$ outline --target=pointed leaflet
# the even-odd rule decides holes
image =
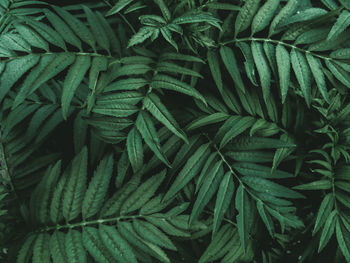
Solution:
[[[310,67],[311,71],[316,82],[318,88],[322,96],[326,101],[327,102],[329,102],[329,97],[326,84],[325,77],[323,72],[323,68],[322,64],[320,60],[309,53],[306,53],[306,57]]]
[[[138,130],[134,127],[129,131],[126,142],[127,151],[129,158],[130,162],[134,172],[137,172],[143,165],[143,149],[142,138]]]
[[[166,170],[164,170],[158,174],[153,176],[150,178],[145,182],[138,187],[128,198],[124,203],[121,208],[120,214],[126,214],[134,211],[139,209],[147,202],[151,199],[158,188],[164,179],[166,174]]]
[[[206,249],[202,254],[198,262],[199,263],[213,262],[214,258],[213,257],[219,253],[224,249],[226,244],[231,240],[233,239],[233,235],[234,233],[230,224],[226,224],[222,226],[218,232],[213,234],[213,237],[209,245]]]
[[[263,96],[266,103],[270,94],[271,76],[271,71],[265,56],[262,44],[255,41],[253,41],[251,45],[252,53],[254,60],[255,63],[259,74],[261,86],[262,86]]]
[[[170,199],[186,185],[193,177],[197,175],[202,167],[202,166],[206,160],[210,152],[209,149],[209,143],[206,144],[202,145],[197,149],[197,150],[188,160],[178,175],[168,191],[164,197],[164,200],[168,200]]]
[[[43,84],[54,77],[65,69],[72,64],[75,59],[75,55],[67,52],[67,53],[50,54],[41,59],[37,67],[35,67],[27,77],[24,82],[19,93],[17,95],[15,99],[13,107],[17,107],[20,104],[31,94],[39,88]]]
[[[87,256],[85,250],[83,246],[82,236],[80,232],[76,230],[70,229],[66,235],[65,236],[65,247],[67,255],[68,261],[70,263],[87,263]]]
[[[155,94],[154,93],[150,93],[144,98],[143,103],[143,104],[148,111],[157,119],[162,123],[171,131],[176,135],[182,139],[187,143],[188,143],[188,139],[184,133],[181,129],[176,121],[167,109],[165,105],[161,102],[160,98]]]
[[[156,258],[162,262],[170,263],[170,262],[167,256],[163,250],[159,247],[148,242],[140,237],[133,228],[133,226],[130,222],[124,221],[118,221],[117,223],[117,227],[121,234],[133,247],[138,249]]]
[[[346,10],[343,10],[341,14],[339,16],[336,22],[331,29],[327,37],[327,41],[333,40],[339,36],[339,34],[340,34],[347,29],[350,24],[350,12]]]
[[[95,50],[95,39],[90,30],[85,26],[86,25],[74,16],[60,7],[52,6],[52,7],[56,12],[58,15],[62,17],[64,21],[65,21],[78,37],[79,37],[85,42],[88,44]]]
[[[95,93],[96,88],[98,79],[99,76],[101,71],[106,71],[108,66],[108,60],[106,57],[102,56],[96,56],[98,57],[93,57],[91,65],[91,68],[89,72],[89,88],[93,94],[94,93]]]
[[[299,1],[301,0],[289,0],[287,3],[274,18],[270,24],[269,32],[269,36],[275,33],[276,30],[282,21],[291,15],[295,12],[299,5]]]
[[[310,94],[311,92],[311,74],[309,66],[305,57],[301,52],[293,48],[291,52],[291,59],[292,67],[294,71],[302,92],[305,100],[308,106],[310,106],[311,100]]]
[[[256,119],[250,116],[244,116],[246,117],[242,117],[238,118],[238,120],[235,119],[234,123],[230,128],[224,135],[220,143],[220,148],[222,148],[233,139],[253,125],[256,120]],[[230,120],[227,120],[227,124],[228,122]]]
[[[332,194],[330,193],[324,197],[317,214],[315,225],[313,230],[312,235],[314,235],[324,224],[326,220],[330,214],[333,208],[334,204],[334,199]]]
[[[221,74],[220,66],[217,52],[215,51],[208,50],[207,55],[208,64],[213,78],[220,93],[221,95],[223,88],[223,84]]]
[[[63,86],[62,97],[61,99],[62,111],[64,119],[68,118],[67,117],[68,111],[75,92],[78,87],[82,81],[84,77],[90,66],[90,57],[88,56],[77,56],[76,60],[70,69],[65,79]]]
[[[337,210],[333,210],[329,215],[324,225],[323,230],[321,235],[318,249],[318,253],[325,247],[332,236],[334,232],[337,218]]]
[[[270,237],[274,237],[274,224],[271,217],[268,213],[266,213],[263,202],[260,200],[258,200],[257,203],[257,209],[259,213],[262,220],[267,228],[269,233],[272,236]]]
[[[232,49],[226,46],[221,46],[220,51],[221,58],[224,64],[235,84],[242,92],[245,92],[245,87],[242,80],[241,76],[234,53]]]
[[[236,193],[235,204],[236,208],[238,211],[238,215],[236,216],[237,224],[238,231],[241,243],[241,244],[245,251],[247,245],[249,233],[250,232],[251,216],[251,203],[244,187],[241,183],[238,188]]]
[[[55,29],[61,36],[66,42],[76,47],[81,51],[82,51],[82,44],[78,37],[74,34],[70,27],[58,16],[52,12],[48,10],[45,10],[45,13],[46,17]]]
[[[217,195],[214,211],[214,215],[213,232],[214,234],[218,230],[224,217],[224,215],[230,204],[234,193],[234,186],[233,175],[229,172],[227,172],[221,182],[218,190]]]
[[[151,86],[151,87],[156,88],[163,89],[167,89],[179,92],[201,100],[202,102],[206,104],[206,102],[203,96],[196,90],[187,84],[183,82],[169,76],[160,74],[158,74],[152,79]]]
[[[27,237],[23,243],[23,244],[18,252],[17,259],[16,263],[26,263],[30,262],[32,256],[33,248],[34,243],[37,237],[37,235],[32,234],[28,237]]]
[[[246,0],[244,5],[241,8],[239,13],[237,16],[235,23],[235,32],[234,37],[236,38],[237,35],[249,27],[254,16],[259,7],[260,1],[261,0]]]
[[[110,44],[109,39],[102,25],[94,12],[90,11],[92,10],[83,4],[83,8],[87,18],[87,20],[89,24],[93,34],[96,38],[97,44],[101,47],[109,53],[110,53]]]
[[[125,7],[132,2],[134,1],[132,0],[120,0],[107,12],[106,16],[109,16],[119,12],[121,10]]]
[[[49,46],[47,42],[37,33],[29,27],[22,24],[15,24],[15,27],[18,32],[31,46],[40,48],[48,52],[49,50]]]
[[[80,153],[73,159],[70,171],[65,186],[63,197],[63,215],[68,222],[76,218],[80,213],[83,200],[86,189],[87,171],[87,149],[85,146]]]
[[[154,125],[152,120],[148,113],[144,111],[140,111],[136,121],[136,126],[141,135],[145,141],[145,142],[149,147],[161,161],[170,166],[170,164],[162,150],[161,147],[157,132]]]
[[[197,197],[192,210],[190,218],[190,224],[191,224],[195,221],[196,221],[200,214],[203,210],[206,205],[211,199],[212,197],[215,193],[218,188],[224,174],[224,170],[222,164],[222,160],[221,160],[217,162],[206,176],[201,186]]]
[[[65,234],[59,231],[55,231],[51,236],[49,243],[50,250],[52,258],[53,258],[53,262],[56,263],[68,262],[67,256],[65,248]]]
[[[331,181],[326,179],[324,180],[320,180],[314,181],[310,183],[302,184],[303,185],[294,186],[293,189],[300,190],[324,190],[331,189],[332,185]]]
[[[39,61],[40,57],[39,55],[29,54],[31,55],[24,56],[17,59],[10,60],[10,61],[6,63],[6,66],[0,77],[0,102],[1,102],[10,90],[11,88],[21,77],[23,75],[30,69]]]
[[[40,233],[37,237],[34,244],[33,249],[33,256],[32,263],[39,263],[46,262],[50,262],[50,256],[49,243],[50,235],[46,233]]]
[[[99,231],[100,236],[103,241],[104,245],[118,262],[136,263],[138,262],[131,247],[130,246],[120,234],[115,227],[111,226],[107,226],[102,224],[100,224]]]
[[[255,33],[260,31],[267,27],[274,15],[280,3],[280,0],[267,0],[263,6],[262,6],[254,17],[251,27],[252,35]]]
[[[336,235],[339,247],[347,261],[349,262],[350,260],[350,234],[349,232],[350,230],[345,228],[341,222],[339,218],[337,218],[336,227]]]
[[[249,176],[245,175],[247,176],[242,177],[242,181],[250,187],[256,191],[261,192],[272,194],[277,197],[282,197],[294,199],[301,198],[305,198],[303,195],[284,186],[278,184],[266,179],[260,177],[254,176]]]
[[[99,164],[92,178],[84,197],[82,205],[82,215],[84,219],[88,218],[94,215],[99,211],[102,206],[103,202],[105,201],[105,197],[108,191],[109,184],[113,169],[113,155],[111,154],[104,157]]]
[[[83,244],[86,249],[89,253],[96,261],[96,262],[105,263],[115,262],[112,258],[111,254],[109,252],[103,244],[97,228],[93,227],[84,227],[82,232],[82,236]]]
[[[256,162],[254,158],[252,157],[255,155],[249,155],[251,156],[251,160],[249,160],[253,163],[243,162],[237,162],[232,165],[233,168],[241,174],[245,176],[255,176],[265,178],[290,178],[294,177],[294,175],[290,173],[279,170],[275,170],[271,171],[271,167],[260,165],[253,162]],[[238,152],[239,154],[243,154],[243,152]],[[266,152],[262,152],[262,153],[267,155]]]
[[[283,45],[278,44],[276,48],[276,59],[279,77],[280,88],[281,90],[282,103],[284,103],[287,95],[289,86],[290,78],[290,69],[291,71],[290,57],[289,53]]]
[[[167,248],[167,249],[176,251],[177,249],[176,248],[170,239],[160,230],[155,226],[148,222],[136,219],[135,220],[134,218],[133,223],[134,228],[140,237],[141,237],[145,240],[150,242],[161,247]]]
[[[334,76],[343,84],[348,87],[350,87],[350,77],[349,73],[344,70],[335,64],[328,60],[325,61],[325,62],[327,66]]]
[[[191,130],[195,129],[212,124],[224,121],[228,119],[229,117],[230,116],[226,113],[221,112],[217,112],[203,117],[200,117],[189,124],[189,126],[187,126],[187,130]]]

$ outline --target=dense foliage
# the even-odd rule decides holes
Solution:
[[[58,1],[0,0],[0,262],[36,263],[133,262],[221,262],[225,263],[244,262],[350,262],[350,1],[341,0],[127,0]]]

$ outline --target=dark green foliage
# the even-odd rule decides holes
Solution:
[[[258,263],[291,262],[350,262],[350,106],[348,97],[350,85],[350,6],[347,0],[224,0],[122,0],[56,1],[1,0],[0,8],[0,261],[21,263],[148,262],[254,262]]]

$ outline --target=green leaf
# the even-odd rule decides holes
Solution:
[[[350,12],[346,10],[343,10],[341,14],[339,16],[336,22],[331,29],[327,37],[327,41],[332,40],[338,37],[341,33],[347,29],[350,24]]]
[[[0,102],[3,100],[12,87],[22,76],[38,62],[40,58],[40,56],[35,54],[29,54],[31,55],[24,56],[17,59],[14,59],[6,63],[6,65],[5,70],[1,73],[0,80],[0,87],[1,85],[0,94]]]
[[[107,12],[106,16],[109,16],[117,13],[127,6],[129,4],[134,1],[132,0],[120,0]]]
[[[233,233],[232,227],[228,224],[224,224],[217,233],[213,234],[213,237],[209,245],[202,254],[198,262],[199,263],[212,262],[213,258],[216,254],[221,252],[225,247],[225,246],[229,241],[233,239],[234,231]]]
[[[82,215],[84,219],[88,218],[94,215],[99,212],[100,208],[101,208],[107,194],[110,180],[112,175],[113,167],[113,155],[111,154],[104,157],[99,164],[90,182],[82,203]]]
[[[252,35],[254,35],[254,33],[258,32],[266,28],[270,22],[279,6],[280,2],[280,0],[267,0],[263,6],[262,6],[254,17],[251,27]]]
[[[281,91],[282,103],[284,103],[287,95],[289,86],[290,78],[290,72],[291,66],[290,61],[290,57],[288,52],[284,46],[279,44],[276,48],[276,59],[279,76],[279,80],[280,86]]]
[[[48,10],[45,10],[45,14],[47,18],[52,25],[55,29],[66,42],[76,47],[81,51],[82,51],[82,44],[78,37],[74,34],[70,27],[58,16],[52,12]]]
[[[124,262],[137,263],[137,261],[132,249],[130,246],[120,234],[115,227],[111,226],[107,226],[102,224],[100,224],[99,231],[101,238],[102,239],[104,244],[115,259],[119,262]]]
[[[337,215],[337,210],[333,210],[328,216],[323,228],[322,234],[321,235],[318,249],[318,253],[325,247],[332,236],[334,232],[336,223]]]
[[[235,205],[238,212],[238,215],[236,216],[237,224],[238,231],[242,247],[245,250],[247,246],[248,238],[250,230],[251,220],[251,203],[244,187],[241,183],[236,191]]]
[[[234,37],[236,38],[237,35],[241,32],[247,29],[250,25],[253,18],[255,14],[259,8],[260,2],[260,0],[247,0],[241,8],[235,22],[235,30]]]
[[[342,252],[347,261],[350,261],[350,235],[349,230],[345,230],[347,229],[341,224],[339,217],[336,222],[336,235],[337,239],[340,249]]]
[[[227,113],[219,112],[215,112],[217,113],[209,114],[211,115],[201,117],[191,122],[187,128],[188,130],[192,130],[205,126],[219,122],[221,122],[226,120],[230,117],[229,116]]]
[[[67,119],[67,116],[69,108],[75,92],[82,81],[86,73],[90,67],[90,57],[88,56],[77,56],[76,60],[70,69],[65,79],[63,86],[62,97],[61,99],[62,111],[64,119]]]
[[[222,148],[233,139],[245,131],[252,126],[255,121],[256,121],[255,118],[248,116],[243,117],[239,117],[238,120],[232,118],[236,116],[233,116],[224,123],[231,123],[231,119],[234,123],[230,125],[230,129],[225,133],[220,143],[220,148]]]
[[[17,263],[26,263],[30,262],[32,256],[34,243],[37,237],[37,235],[32,234],[28,236],[23,243],[18,253],[17,258]]]
[[[184,187],[188,182],[192,180],[192,178],[198,174],[209,154],[209,143],[202,145],[196,150],[196,151],[188,160],[180,172],[164,197],[164,200],[169,200]]]
[[[149,26],[145,26],[141,28],[140,29],[140,30],[130,38],[128,45],[128,48],[136,45],[139,44],[143,43],[144,41],[152,36],[156,30],[156,28]]]
[[[85,250],[83,246],[82,236],[80,232],[76,230],[70,229],[66,235],[65,236],[65,247],[67,255],[68,261],[68,262],[77,263],[86,263],[87,261],[87,256]]]
[[[49,46],[47,42],[37,33],[29,27],[22,24],[15,24],[15,27],[18,32],[31,46],[40,48],[48,52],[49,50]]]
[[[204,12],[198,11],[196,12],[188,12],[176,18],[172,21],[173,24],[180,25],[184,24],[203,23],[207,23],[221,30],[220,22],[221,22],[218,18],[214,17],[211,13],[207,12]]]
[[[32,261],[33,263],[50,262],[50,256],[49,243],[50,235],[46,233],[40,233],[37,237],[34,243],[33,250],[33,259]]]
[[[106,87],[103,91],[106,92],[122,90],[137,90],[144,86],[148,84],[148,82],[146,79],[140,78],[129,78],[120,80],[117,81],[112,83]]]
[[[51,6],[56,12],[68,25],[79,38],[89,45],[95,50],[95,39],[93,35],[89,29],[85,26],[86,25],[74,16],[65,10],[61,8],[55,6]]]
[[[216,51],[207,50],[207,57],[208,63],[212,76],[217,87],[220,93],[222,93],[223,85],[221,74],[219,61],[218,56]]]
[[[51,54],[43,56],[37,66],[31,70],[31,71],[27,76],[24,81],[19,92],[18,92],[13,105],[14,108],[21,104],[27,97],[35,91],[43,84],[64,70],[70,65],[72,64],[75,59],[75,56],[69,53],[62,53],[58,54]]]
[[[91,11],[92,10],[84,5],[83,4],[83,8],[87,18],[87,20],[89,24],[92,31],[93,36],[95,36],[98,44],[101,47],[109,53],[110,53],[110,44],[109,39],[103,27],[105,26],[100,23],[100,21],[95,13]]]
[[[258,200],[257,203],[257,209],[262,220],[267,228],[268,231],[272,238],[273,237],[274,237],[275,230],[274,226],[274,222],[272,220],[271,216],[267,213],[266,213],[263,202],[260,200]]]
[[[68,222],[74,219],[80,214],[83,200],[86,189],[87,171],[87,149],[85,146],[80,153],[74,158],[72,162],[72,166],[68,176],[64,191],[63,198],[63,215]]]
[[[243,92],[245,92],[245,86],[243,83],[237,62],[234,53],[232,49],[226,46],[222,46],[220,49],[220,53],[222,61],[223,61],[225,66],[234,82],[237,87]]]
[[[67,256],[65,248],[65,234],[59,231],[55,231],[51,236],[49,243],[51,255],[52,255],[53,261],[55,263],[68,262]]]
[[[167,158],[161,148],[161,147],[157,132],[154,125],[152,120],[148,113],[144,111],[140,111],[136,121],[136,126],[141,135],[145,141],[145,142],[158,158],[168,166],[170,166],[170,164]]]
[[[330,57],[336,59],[350,59],[350,48],[340,48],[342,49],[338,49],[331,52]]]
[[[272,171],[270,167],[265,166],[253,163],[241,162],[237,162],[231,166],[241,174],[245,176],[257,176],[263,178],[279,178],[277,179],[284,178],[290,178],[294,177],[294,175],[290,173],[279,170],[276,170]],[[254,161],[254,159],[251,160]]]
[[[224,217],[224,215],[228,208],[232,200],[232,197],[234,193],[234,186],[233,175],[229,172],[227,172],[221,182],[218,190],[214,211],[214,212],[213,234],[215,234],[218,230]]]
[[[289,188],[275,183],[269,180],[264,179],[264,178],[253,176],[249,176],[245,175],[247,176],[242,177],[242,181],[248,185],[248,186],[257,191],[271,194],[277,197],[282,197],[294,199],[301,198],[305,198],[303,195],[290,189]]]
[[[276,32],[281,23],[282,22],[293,14],[297,9],[299,5],[299,0],[289,0],[286,4],[279,12],[274,18],[270,24],[269,31],[269,36],[270,36]]]
[[[169,259],[165,253],[160,247],[149,242],[142,238],[138,235],[130,222],[124,221],[118,221],[117,225],[119,230],[121,234],[132,246],[137,248],[146,253],[151,255],[161,261],[161,262],[170,263]]]
[[[148,111],[158,120],[163,124],[171,131],[180,138],[184,140],[187,144],[188,143],[188,139],[184,133],[181,129],[179,125],[167,109],[165,105],[161,102],[160,98],[155,94],[154,93],[150,93],[144,98],[143,103],[143,104]]]
[[[334,76],[343,84],[348,87],[350,87],[350,74],[341,68],[330,61],[326,60],[325,62],[327,66]]]
[[[158,74],[152,79],[151,86],[152,87],[156,89],[166,89],[176,91],[190,96],[196,98],[200,100],[204,103],[206,104],[206,102],[204,98],[198,91],[191,87],[187,84],[183,82],[169,76],[160,74]]]
[[[309,66],[305,57],[301,52],[293,48],[291,52],[291,59],[292,67],[294,71],[304,97],[308,106],[310,106],[311,100],[311,74]]]
[[[211,199],[217,190],[224,174],[224,170],[222,164],[222,160],[219,160],[213,167],[210,171],[205,177],[199,189],[199,192],[193,207],[190,218],[190,224],[191,224],[195,221],[196,221],[200,214],[203,210],[206,205]]]
[[[160,230],[156,227],[150,223],[142,220],[135,219],[134,221],[133,219],[133,224],[134,228],[140,237],[141,237],[145,240],[150,242],[161,247],[167,248],[167,249],[176,251],[177,250],[175,246],[171,240]]]
[[[165,178],[166,172],[166,170],[163,170],[163,171],[153,176],[146,181],[137,188],[128,198],[121,207],[120,215],[121,214],[126,214],[134,211],[139,209],[145,205],[153,196],[156,191]]]
[[[134,172],[137,172],[143,165],[143,151],[142,138],[140,134],[137,129],[133,128],[129,131],[127,138],[126,147],[127,145],[127,150],[130,162]]]
[[[315,57],[308,53],[307,52],[306,57],[308,62],[312,73],[316,82],[318,88],[321,94],[326,101],[327,102],[329,103],[329,97],[326,84],[325,77],[323,72],[323,68],[321,63],[319,59]]]
[[[331,189],[332,185],[331,181],[329,180],[317,180],[319,181],[314,181],[310,183],[302,184],[303,185],[294,186],[293,189],[300,190],[324,190]]]
[[[261,86],[262,86],[263,95],[265,102],[267,102],[270,94],[271,78],[271,71],[265,56],[264,53],[263,47],[261,43],[255,42],[253,41],[251,45],[252,53],[254,60],[255,63],[259,74]]]
[[[82,236],[83,244],[86,249],[89,253],[96,261],[97,262],[106,263],[115,262],[109,252],[103,244],[103,242],[99,234],[99,230],[93,227],[84,227],[82,232]]]

